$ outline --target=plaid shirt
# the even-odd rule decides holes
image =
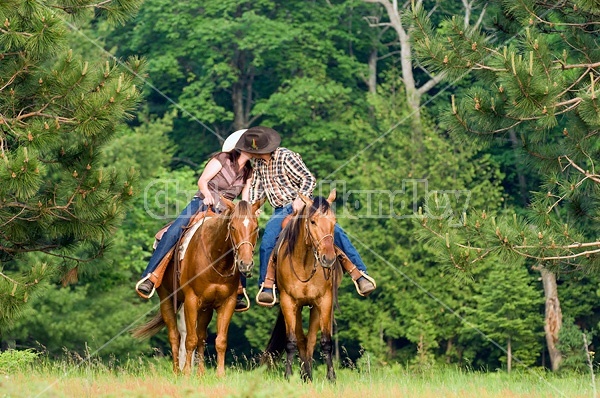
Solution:
[[[286,148],[280,147],[272,153],[271,158],[268,162],[263,159],[256,159],[253,172],[253,178],[250,190],[250,202],[253,203],[257,201],[266,194],[270,204],[274,207],[282,207],[290,203],[297,197],[297,193],[299,192],[307,196],[311,196],[316,184],[316,180],[302,160],[300,155]]]

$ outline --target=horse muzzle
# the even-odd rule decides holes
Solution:
[[[248,263],[245,262],[241,260],[240,259],[237,263],[237,265],[238,269],[243,276],[247,278],[252,276],[252,272],[254,267],[254,262],[252,261]]]
[[[336,259],[337,259],[335,255],[333,257],[329,257],[325,255],[321,255],[319,259],[319,261],[322,267],[325,268],[329,269],[332,268],[335,263]]]

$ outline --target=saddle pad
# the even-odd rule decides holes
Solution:
[[[180,244],[178,253],[179,257],[179,261],[182,261],[185,255],[185,253],[190,242],[195,233],[198,229],[205,221],[213,217],[203,217],[189,228],[181,240],[181,244]]]

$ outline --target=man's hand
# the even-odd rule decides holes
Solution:
[[[305,205],[301,198],[297,197],[292,203],[292,207],[294,212],[299,213]]]

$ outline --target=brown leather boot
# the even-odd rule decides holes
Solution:
[[[266,275],[265,280],[261,286],[259,291],[256,297],[257,304],[262,306],[269,307],[274,306],[277,302],[276,292],[275,277],[276,279],[275,270],[275,261],[274,256],[271,256],[268,263]]]
[[[135,288],[138,295],[144,299],[148,299],[153,296],[156,288],[160,286],[165,271],[167,267],[173,256],[174,250],[175,249],[171,249],[163,258],[160,262],[156,269],[145,277],[138,281]]]
[[[358,269],[340,249],[336,247],[336,253],[339,261],[342,267],[351,277],[355,285],[358,294],[364,297],[368,296],[372,292],[376,289],[376,283],[374,279]]]

